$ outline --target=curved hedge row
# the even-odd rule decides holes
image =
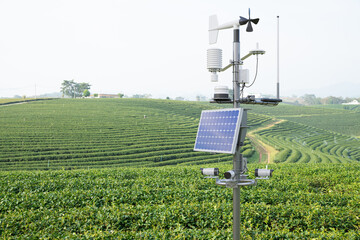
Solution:
[[[211,163],[214,159],[229,160],[222,155],[214,157],[212,154],[193,151],[200,114],[202,109],[213,109],[220,106],[214,105],[176,101],[141,99],[55,99],[50,101],[39,101],[27,104],[17,105],[0,109],[0,128],[0,170],[29,169],[54,169],[87,168],[113,166],[152,166],[180,164],[185,162],[194,163],[207,160]],[[270,119],[256,114],[248,113],[249,126],[259,126]],[[245,157],[250,157],[255,153],[248,139],[242,149]]]
[[[274,158],[274,162],[278,163],[283,162],[292,163],[301,162],[305,162],[309,163],[313,162],[334,163],[344,163],[356,161],[360,161],[360,155],[359,140],[355,138],[350,138],[344,135],[334,133],[289,121],[286,121],[275,125],[271,128],[255,132],[264,142],[273,146],[280,151]]]

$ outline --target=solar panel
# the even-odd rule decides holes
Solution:
[[[236,109],[205,110],[202,111],[195,143],[194,151],[200,151],[220,153],[225,153],[234,154],[236,149],[236,145],[238,140],[240,125],[242,117],[243,109],[241,108]]]

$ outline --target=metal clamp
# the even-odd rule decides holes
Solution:
[[[217,177],[216,182],[216,184],[221,186],[225,186],[229,188],[237,188],[239,186],[245,186],[256,185],[256,180],[252,179],[240,179],[236,180],[232,179],[218,179]]]

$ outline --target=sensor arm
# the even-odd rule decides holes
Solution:
[[[262,55],[266,53],[264,52],[266,51],[262,50],[256,49],[258,50],[253,50],[248,53],[248,54],[241,58],[241,62],[242,61],[246,59],[252,55]],[[220,70],[220,72],[222,72],[226,70],[232,66],[233,66],[233,63],[228,64],[226,67],[225,67]]]
[[[248,53],[248,54],[241,58],[242,61],[246,59],[252,55],[254,55],[252,53]]]
[[[233,66],[233,63],[231,63],[229,64],[225,67],[220,70],[220,72],[222,72]]]
[[[261,55],[265,54],[265,51],[264,50],[256,49],[257,50],[253,50],[248,53],[248,54],[241,58],[242,61],[246,59],[252,55]]]

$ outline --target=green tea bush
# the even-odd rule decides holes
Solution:
[[[204,179],[198,167],[178,166],[177,167],[92,169],[88,170],[26,171],[0,172],[0,238],[8,239],[122,239],[232,239],[232,189],[217,186],[212,179]],[[257,186],[241,188],[241,234],[243,239],[359,239],[360,189],[359,164],[299,164],[273,164],[269,167],[274,169],[273,176],[270,180],[259,180]],[[231,169],[232,165],[212,164],[201,167],[219,167],[222,172]],[[255,168],[264,168],[264,165],[248,164],[251,179]]]

